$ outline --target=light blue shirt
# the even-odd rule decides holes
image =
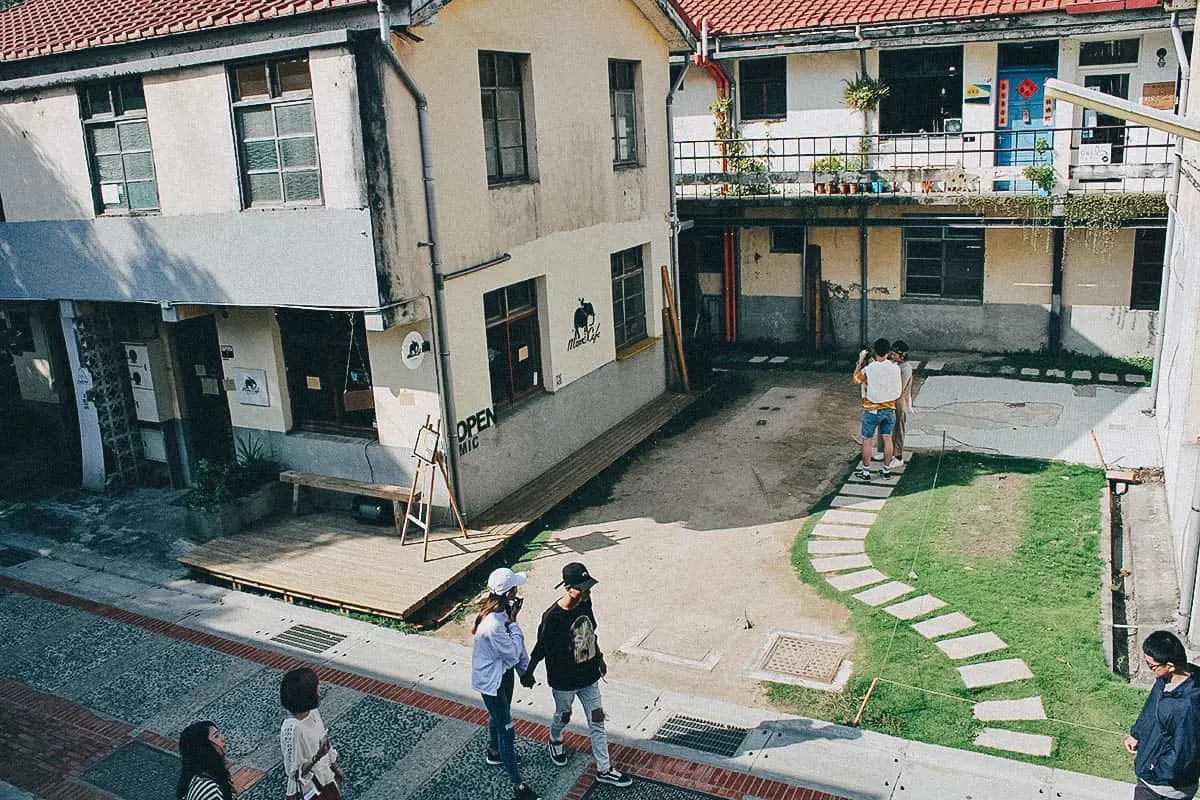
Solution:
[[[506,612],[498,611],[490,614],[480,622],[474,637],[472,660],[472,687],[483,694],[493,696],[497,694],[504,672],[513,667],[523,674],[528,669],[529,659],[522,630],[516,622],[510,621]]]

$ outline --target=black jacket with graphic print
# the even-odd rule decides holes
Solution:
[[[553,690],[574,691],[598,682],[603,672],[603,657],[598,647],[595,634],[596,622],[590,601],[586,601],[570,610],[565,610],[556,602],[544,612],[537,633],[537,642],[530,656],[529,673],[544,659],[546,663],[547,681]]]

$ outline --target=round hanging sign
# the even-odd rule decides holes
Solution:
[[[417,331],[410,331],[404,338],[402,346],[402,357],[404,365],[411,370],[416,370],[421,366],[424,357],[426,345],[423,336]]]

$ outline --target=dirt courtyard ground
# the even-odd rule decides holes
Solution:
[[[795,536],[814,503],[843,480],[857,447],[856,435],[860,417],[859,394],[847,375],[773,370],[730,375],[746,392],[680,430],[670,428],[596,480],[612,484],[607,501],[574,510],[534,560],[521,621],[532,646],[540,613],[557,598],[561,567],[569,561],[583,561],[600,582],[594,591],[599,637],[613,673],[626,681],[741,703],[766,704],[759,683],[748,675],[773,631],[845,636],[848,614],[843,606],[822,598],[798,579],[789,562]],[[445,626],[438,635],[469,644],[469,620]]]

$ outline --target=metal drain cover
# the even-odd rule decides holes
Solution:
[[[7,547],[0,547],[0,567],[12,567],[26,562],[38,557],[38,554],[19,549]]]
[[[669,718],[654,735],[652,739],[708,753],[731,757],[737,753],[749,729],[735,727],[687,716],[676,715]]]
[[[311,626],[305,625],[297,625],[291,627],[270,639],[275,642],[288,645],[314,654],[322,652],[342,642],[346,637],[345,635]]]
[[[780,635],[769,649],[761,664],[761,669],[794,677],[826,683],[833,682],[849,651],[845,645],[825,640],[788,635]]]

